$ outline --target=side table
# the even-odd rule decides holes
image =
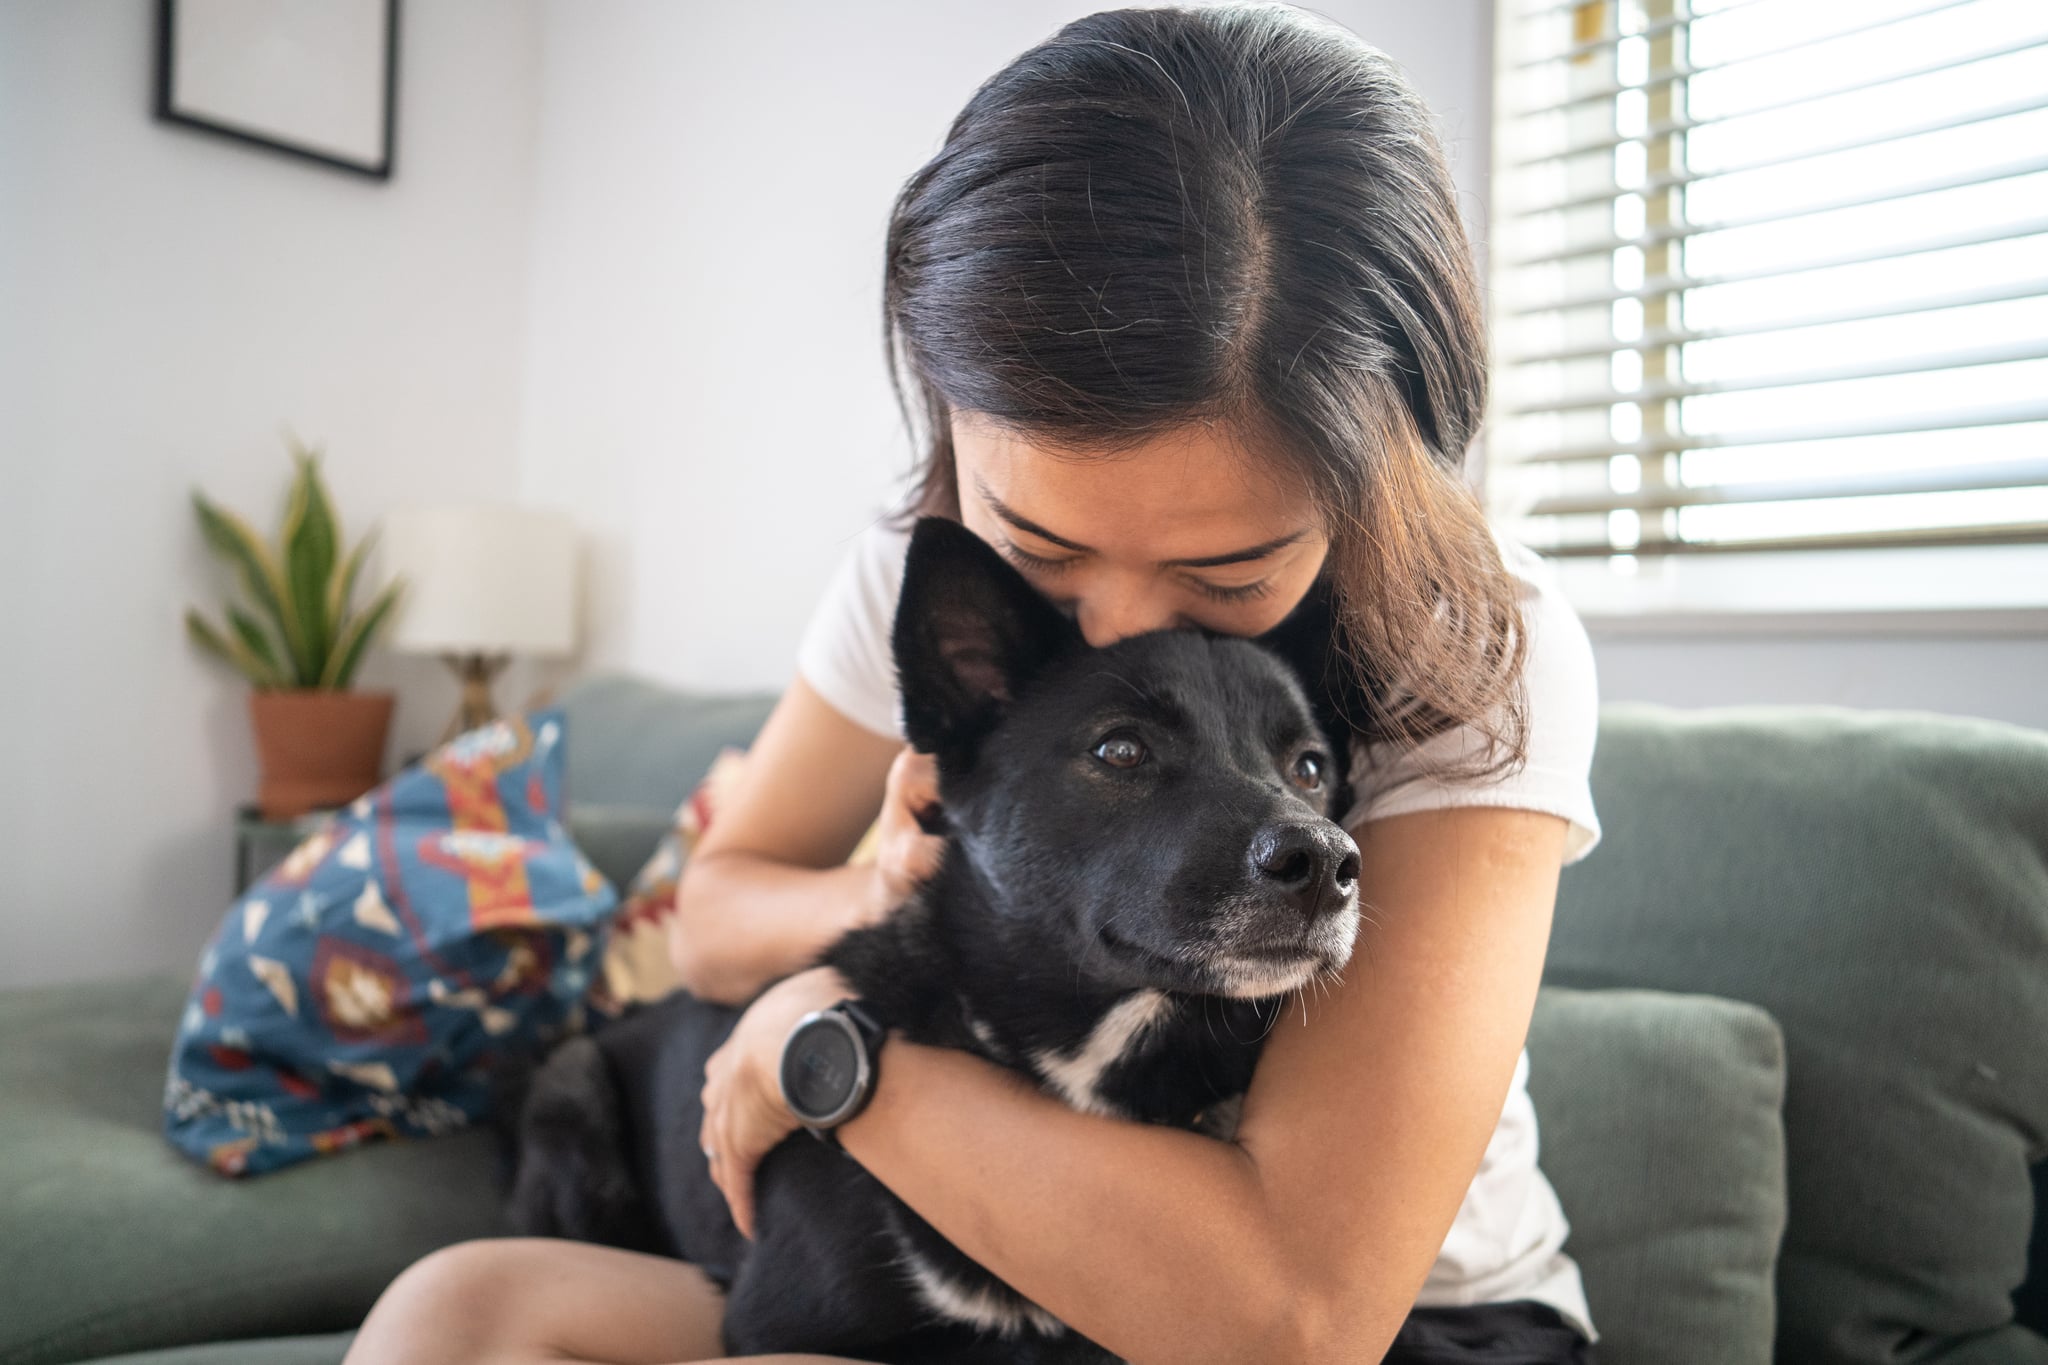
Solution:
[[[265,821],[255,804],[243,804],[236,808],[236,845],[234,895],[238,898],[256,880],[273,868],[306,838],[327,824],[337,812],[333,810],[317,810],[288,821]]]

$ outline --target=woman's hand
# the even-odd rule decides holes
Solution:
[[[753,1237],[753,1177],[761,1159],[799,1125],[782,1098],[777,1075],[783,1045],[800,1017],[856,993],[835,968],[820,966],[796,973],[767,988],[747,1006],[727,1041],[708,1058],[701,1097],[705,1112],[699,1146],[714,1154],[709,1168],[744,1236]],[[887,777],[869,895],[858,898],[846,930],[885,920],[937,868],[945,839],[925,832],[918,817],[938,807],[936,760],[905,746],[892,762]]]
[[[885,919],[911,895],[915,887],[935,874],[945,842],[942,836],[925,833],[918,816],[935,812],[939,805],[935,757],[906,746],[898,754],[889,768],[880,816],[873,891],[848,927],[858,927]]]
[[[820,966],[793,974],[768,988],[745,1009],[727,1040],[706,1061],[706,1079],[700,1095],[704,1109],[699,1146],[710,1155],[710,1173],[727,1201],[738,1228],[751,1240],[754,1235],[753,1183],[756,1169],[766,1154],[800,1125],[783,1100],[777,1076],[782,1048],[800,1017],[856,994],[835,967]]]

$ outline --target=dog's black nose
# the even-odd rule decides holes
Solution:
[[[1328,822],[1292,822],[1264,826],[1253,838],[1249,854],[1254,882],[1279,893],[1310,918],[1333,907],[1356,886],[1361,856],[1352,838]]]

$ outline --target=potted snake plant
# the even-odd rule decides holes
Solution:
[[[348,548],[319,468],[320,453],[289,437],[296,468],[276,542],[266,542],[246,521],[194,490],[193,503],[206,541],[229,565],[247,600],[226,605],[226,630],[193,608],[185,614],[188,635],[199,647],[238,670],[252,683],[250,707],[261,772],[258,803],[265,820],[290,820],[310,810],[341,805],[376,785],[394,703],[393,693],[350,691],[352,678],[399,598],[403,583],[393,580],[356,611],[353,601],[372,533]]]

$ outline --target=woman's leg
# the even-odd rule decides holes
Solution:
[[[465,1241],[435,1251],[401,1273],[378,1298],[354,1340],[343,1365],[442,1365],[601,1362],[605,1365],[695,1365],[727,1359],[722,1354],[723,1293],[697,1267],[681,1261],[560,1239],[505,1237]],[[761,1365],[811,1365],[840,1359],[807,1354],[748,1357]]]
[[[400,1273],[376,1301],[354,1340],[343,1365],[461,1365],[465,1362],[601,1361],[613,1365],[663,1365],[722,1357],[723,1293],[696,1267],[685,1262],[562,1239],[507,1237],[460,1242],[435,1251]]]

